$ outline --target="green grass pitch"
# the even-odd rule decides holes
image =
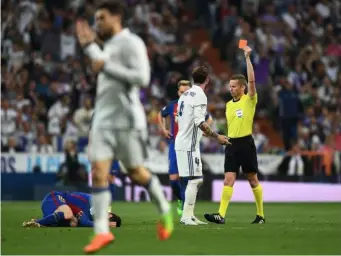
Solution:
[[[232,203],[229,208],[227,223],[223,225],[210,224],[203,226],[183,226],[177,224],[174,234],[170,240],[161,242],[157,240],[155,231],[157,216],[155,208],[149,203],[113,203],[113,210],[123,218],[123,227],[113,230],[116,236],[116,242],[100,252],[100,254],[184,254],[300,254],[341,254],[341,204],[265,204],[266,225],[253,225],[249,224],[255,216],[255,206],[251,204],[242,204]],[[58,254],[82,254],[82,249],[92,234],[92,228],[52,228],[26,229],[21,226],[23,221],[42,216],[41,215],[39,202],[2,202],[2,224],[1,245],[2,254],[23,254],[27,255]],[[204,212],[213,212],[217,210],[217,204],[205,202],[198,202],[196,212],[197,217],[203,219]]]

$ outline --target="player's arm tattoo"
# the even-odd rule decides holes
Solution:
[[[200,123],[199,128],[209,137],[216,138],[214,139],[218,138],[219,134],[218,136],[218,133],[214,132],[209,125],[205,122],[201,122],[201,125]]]

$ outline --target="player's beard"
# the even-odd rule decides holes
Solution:
[[[107,32],[101,33],[97,32],[97,36],[100,40],[104,42],[109,39],[113,36],[113,33],[111,32]]]

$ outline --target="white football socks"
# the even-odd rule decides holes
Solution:
[[[194,211],[197,195],[199,189],[203,182],[203,179],[201,178],[199,179],[197,179],[189,180],[186,188],[185,195],[185,199],[183,213],[182,218],[186,218],[194,216]]]
[[[95,234],[105,233],[109,233],[109,228],[108,211],[108,207],[111,203],[111,194],[109,190],[108,189],[104,189],[101,191],[93,192],[92,195],[91,199],[91,203],[94,213],[94,228]]]
[[[150,182],[146,187],[151,197],[152,201],[156,202],[156,203],[161,214],[168,213],[170,209],[170,205],[165,196],[158,178],[156,176],[152,175]]]

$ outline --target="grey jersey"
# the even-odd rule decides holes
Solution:
[[[150,81],[150,67],[146,47],[143,41],[136,35],[132,33],[126,28],[118,34],[106,41],[102,50],[94,43],[87,47],[85,51],[88,56],[93,60],[105,60],[104,69],[99,74],[97,80],[97,89],[94,115],[92,125],[92,129],[104,128],[107,129],[146,129],[146,118],[143,106],[140,101],[140,97],[139,86],[148,86]]]

